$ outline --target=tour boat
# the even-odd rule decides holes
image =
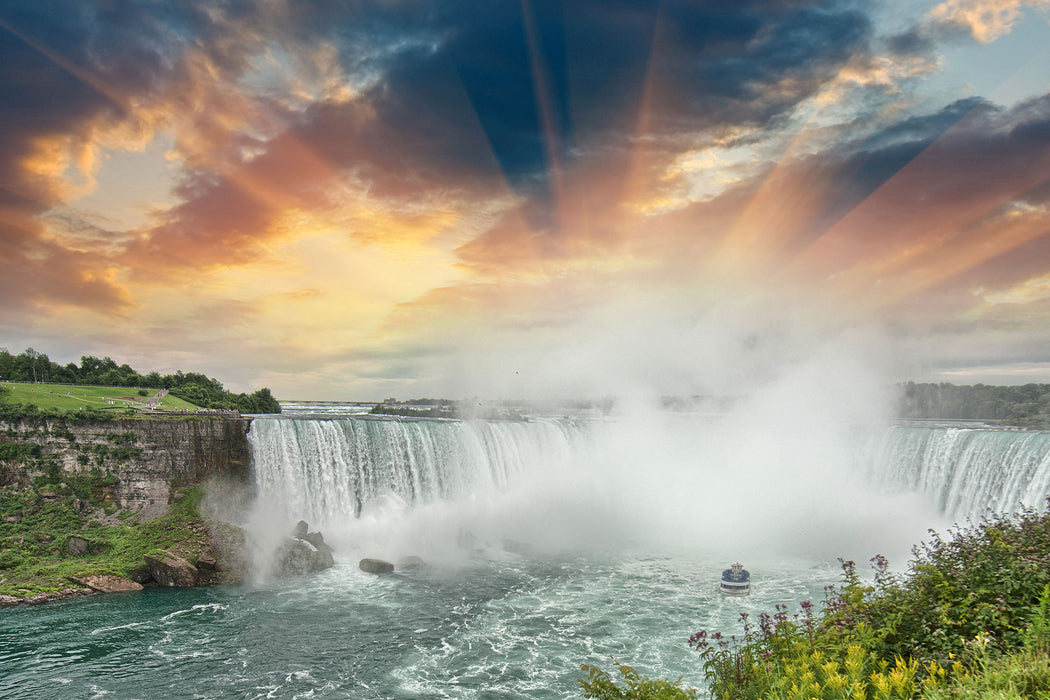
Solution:
[[[742,595],[746,595],[750,593],[750,574],[748,570],[744,569],[742,564],[738,562],[731,565],[731,568],[723,570],[720,583],[720,591],[724,594],[737,596]]]

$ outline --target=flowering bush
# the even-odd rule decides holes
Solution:
[[[989,693],[1012,683],[1025,689],[1020,697],[1050,697],[1050,508],[1044,514],[1028,508],[1012,516],[993,516],[964,528],[954,527],[945,539],[933,532],[930,542],[914,548],[915,558],[907,575],[892,574],[884,556],[873,557],[874,586],[863,585],[853,561],[841,561],[844,579],[839,587],[827,586],[821,610],[804,600],[798,612],[789,615],[786,606],[776,605],[774,614],[761,613],[755,625],[746,612],[741,615],[742,637],[699,631],[688,643],[700,653],[711,693],[721,700],[787,700],[817,698],[895,699],[956,697],[966,687],[979,689],[967,697],[981,697],[981,683],[997,674],[1020,680],[994,681]]]
[[[624,665],[619,668],[624,685],[619,685],[605,672],[593,666],[583,665],[580,669],[588,674],[588,679],[579,681],[585,697],[595,700],[697,700],[699,696],[697,690],[682,688],[679,681],[674,682],[643,677],[632,667]]]

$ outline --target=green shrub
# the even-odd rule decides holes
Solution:
[[[826,586],[822,610],[805,600],[797,614],[789,616],[786,606],[777,605],[775,614],[761,613],[755,626],[746,613],[741,615],[744,631],[740,638],[700,630],[689,643],[700,652],[710,690],[719,699],[777,700],[827,698],[998,697],[1050,697],[1047,666],[1050,649],[1050,514],[1026,509],[1012,516],[993,516],[963,528],[954,526],[946,539],[934,534],[930,542],[919,545],[907,576],[890,574],[886,558],[874,556],[875,586],[863,585],[852,561],[842,561],[843,580],[839,588]]]
[[[1024,643],[1025,649],[1031,652],[1044,655],[1050,655],[1050,585],[1046,585],[1043,590],[1033,616],[1024,633]]]
[[[1050,698],[1050,655],[1028,649],[1004,655],[998,655],[989,650],[989,642],[986,637],[972,640],[965,671],[957,674],[950,685],[940,685],[928,688],[924,696],[928,700],[1027,700],[1033,698]]]
[[[11,550],[0,551],[0,570],[15,568],[23,563],[23,557]]]
[[[0,461],[23,461],[29,458],[39,457],[41,454],[41,445],[25,443],[12,443],[0,442]]]
[[[634,668],[622,664],[619,669],[623,682],[623,686],[618,686],[614,680],[605,672],[593,666],[583,665],[580,669],[588,674],[587,679],[579,681],[585,697],[597,700],[696,700],[699,696],[696,690],[682,688],[680,681],[655,680],[640,676]]]

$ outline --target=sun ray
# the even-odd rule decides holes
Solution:
[[[646,73],[641,88],[641,95],[627,167],[627,173],[624,179],[623,194],[620,201],[626,203],[640,203],[650,200],[650,189],[645,175],[650,156],[649,147],[656,88],[656,56],[661,43],[661,16],[663,11],[662,3],[658,5],[649,38],[649,50],[647,58]]]
[[[132,109],[131,101],[122,93],[89,71],[67,59],[61,54],[42,43],[35,40],[21,32],[0,16],[0,26],[53,63],[104,97],[115,106],[125,113],[130,113]]]
[[[548,70],[539,39],[533,11],[530,0],[521,0],[520,3],[525,37],[529,55],[529,60],[533,91],[536,97],[538,117],[540,121],[547,159],[547,173],[550,179],[550,188],[559,227],[564,230],[566,213],[564,207],[565,197],[563,171],[560,153],[561,147],[561,138],[556,123],[550,82],[548,78]]]
[[[958,123],[901,169],[819,238],[791,263],[791,268],[802,275],[826,274],[833,269],[836,284],[861,292],[882,280],[908,274],[910,268],[926,257],[947,252],[968,229],[1041,183],[1050,169],[1050,155],[1038,156],[1040,160],[1011,172],[1001,169],[997,172],[994,194],[985,194],[985,176],[979,172],[964,173],[962,167],[952,172],[946,171],[947,145],[962,122]],[[929,202],[927,193],[944,196],[950,190],[951,202]],[[954,179],[944,182],[936,181],[949,176]]]

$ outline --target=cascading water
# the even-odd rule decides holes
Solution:
[[[692,416],[670,416],[638,428],[627,421],[592,421],[552,418],[523,422],[376,419],[364,416],[312,418],[291,416],[255,418],[251,434],[260,497],[280,506],[287,521],[303,518],[333,528],[358,528],[361,518],[380,518],[379,530],[389,531],[429,508],[456,512],[450,530],[460,529],[487,504],[503,516],[501,535],[515,512],[521,513],[532,535],[571,512],[581,517],[561,522],[560,540],[573,541],[588,527],[620,546],[648,535],[647,547],[679,541],[727,544],[727,556],[738,549],[755,550],[765,545],[782,553],[804,541],[817,544],[827,556],[844,541],[861,541],[863,547],[887,547],[863,534],[875,531],[886,539],[906,516],[921,526],[897,536],[907,548],[943,518],[963,518],[1039,505],[1050,490],[1050,433],[975,428],[891,426],[880,435],[851,429],[826,435],[766,434],[761,429]],[[432,531],[439,525],[431,518],[416,527]],[[741,507],[751,509],[753,517],[738,518]],[[692,524],[708,523],[694,532]]]
[[[15,697],[138,697],[179,693],[204,697],[494,698],[504,697],[564,700],[579,698],[580,664],[632,664],[643,674],[703,686],[703,666],[685,640],[700,628],[739,634],[739,617],[820,599],[825,585],[840,580],[835,556],[864,560],[877,553],[893,556],[885,542],[898,538],[915,545],[941,513],[961,518],[1038,503],[1048,490],[1050,434],[943,427],[895,427],[880,433],[843,424],[835,410],[803,414],[776,406],[719,420],[643,413],[618,421],[535,420],[527,423],[373,419],[349,414],[361,408],[325,406],[325,416],[256,417],[251,430],[258,490],[257,524],[283,538],[300,516],[323,531],[336,550],[336,567],[316,575],[213,588],[153,590],[0,612],[0,695]],[[357,555],[422,554],[430,566],[380,578],[358,570]],[[752,571],[752,595],[731,599],[718,593],[719,571],[738,558]],[[561,547],[510,547],[510,541]]]
[[[939,511],[952,518],[974,517],[988,512],[1009,513],[1023,507],[1041,508],[1050,491],[1050,433],[1044,432],[965,427],[931,427],[896,426],[889,428],[879,447],[869,457],[869,475],[872,480],[888,487],[921,494],[935,504]]]
[[[413,506],[447,500],[457,500],[479,492],[503,490],[520,473],[566,464],[573,454],[573,442],[582,436],[577,426],[568,422],[478,422],[370,419],[366,418],[308,419],[255,418],[251,433],[257,482],[261,494],[279,494],[288,511],[315,521],[330,522],[350,516],[358,517],[368,505],[391,496]]]

